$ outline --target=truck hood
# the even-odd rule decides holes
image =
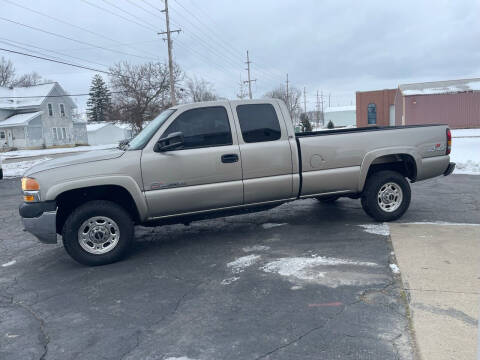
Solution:
[[[78,154],[67,156],[62,157],[55,159],[42,162],[30,168],[25,172],[24,176],[30,176],[36,173],[60,167],[73,165],[97,161],[113,159],[117,158],[123,155],[125,152],[124,150],[116,149],[107,149],[103,150],[95,150],[84,152]]]

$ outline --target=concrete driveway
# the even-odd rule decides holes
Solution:
[[[21,201],[18,180],[0,181],[0,358],[5,359],[374,359],[412,359],[413,349],[400,279],[391,272],[392,248],[386,225],[376,224],[364,214],[358,200],[342,199],[335,205],[323,205],[314,200],[296,201],[266,212],[195,223],[190,226],[176,225],[152,229],[139,227],[136,231],[138,242],[131,256],[126,261],[102,267],[89,268],[77,264],[67,256],[61,245],[41,245],[29,234],[23,232],[16,208]],[[403,221],[448,221],[480,223],[479,202],[478,177],[458,175],[413,185],[413,202]]]

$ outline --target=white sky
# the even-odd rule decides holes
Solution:
[[[221,97],[234,98],[238,91],[240,78],[246,80],[245,51],[249,49],[252,62],[252,77],[258,80],[253,86],[254,96],[258,97],[285,81],[285,73],[289,74],[291,85],[307,90],[307,110],[314,110],[316,90],[331,94],[331,105],[349,105],[355,102],[355,91],[396,87],[400,83],[474,77],[480,77],[480,0],[377,1],[307,0],[302,1],[272,0],[169,0],[172,24],[172,29],[181,28],[182,32],[174,35],[174,56],[185,72],[210,81]],[[160,0],[0,0],[0,17],[15,21],[78,40],[77,42],[29,29],[0,19],[0,47],[33,53],[37,51],[49,56],[104,70],[114,63],[123,60],[139,63],[155,59],[165,61],[167,54],[166,44],[156,32],[165,30],[164,15],[159,11],[165,4]],[[0,55],[13,60],[18,73],[35,71],[47,78],[57,81],[71,94],[88,92],[93,72],[0,51]],[[53,50],[82,59],[75,59],[41,50],[32,46]],[[62,23],[24,8],[31,9],[65,21]],[[94,48],[87,44],[110,48],[125,54]],[[84,107],[86,96],[77,100],[80,108]],[[85,28],[94,33],[89,33],[73,26]],[[117,14],[132,21],[112,15]]]

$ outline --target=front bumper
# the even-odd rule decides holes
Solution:
[[[20,206],[19,210],[25,230],[32,234],[40,241],[44,243],[53,244],[57,243],[56,222],[56,213],[57,211],[55,202],[39,202],[35,203],[24,203]]]
[[[444,176],[448,176],[449,175],[454,171],[456,164],[452,162],[450,162],[447,168],[443,174]]]

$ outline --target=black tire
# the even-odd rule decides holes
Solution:
[[[78,262],[85,265],[94,266],[109,264],[120,260],[128,254],[133,242],[134,234],[134,224],[130,216],[125,209],[114,202],[99,200],[90,201],[76,208],[68,217],[63,227],[62,234],[64,248],[71,257]],[[100,254],[94,254],[87,251],[80,245],[78,238],[78,232],[85,221],[95,216],[103,216],[112,219],[118,227],[120,234],[116,246],[106,253]]]
[[[318,197],[315,198],[322,203],[331,204],[337,201],[340,197],[341,196],[337,196],[333,195],[332,196]]]
[[[405,213],[409,206],[411,199],[411,191],[409,182],[400,173],[393,171],[381,171],[371,174],[367,179],[361,199],[361,203],[364,210],[368,215],[378,221],[392,221],[398,219]],[[379,197],[378,195],[383,186],[389,183],[396,184],[401,189],[402,197],[400,204],[394,211],[387,211],[382,208],[379,203]]]

